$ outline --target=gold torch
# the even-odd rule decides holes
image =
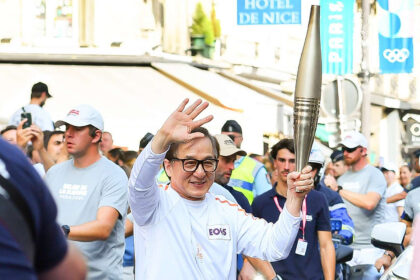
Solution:
[[[296,159],[296,166],[299,173],[304,167],[308,161],[317,125],[321,94],[322,72],[321,50],[320,43],[320,6],[314,4],[311,9],[307,32],[298,68],[297,78],[294,101],[294,140]],[[296,189],[297,193],[300,190]]]

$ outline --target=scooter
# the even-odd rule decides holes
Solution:
[[[406,231],[406,224],[399,222],[394,222],[390,223],[385,223],[374,226],[371,235],[371,242],[375,247],[391,251],[396,255],[396,259],[393,263],[385,272],[381,277],[380,280],[408,280],[410,276],[410,271],[413,254],[413,248],[412,244],[404,248],[403,243]]]

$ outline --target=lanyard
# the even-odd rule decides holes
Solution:
[[[306,195],[302,205],[302,211],[303,215],[302,220],[302,227],[300,228],[302,231],[303,236],[303,240],[305,240],[305,235],[306,217],[307,210],[306,199]],[[274,201],[280,213],[282,212],[282,208],[279,203],[278,201],[278,197],[276,196],[273,197]]]

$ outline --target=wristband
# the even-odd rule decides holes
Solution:
[[[70,232],[70,227],[67,225],[62,225],[61,227],[66,237],[67,238]]]
[[[387,250],[386,252],[385,250],[384,255],[389,256],[391,260],[394,258]]]

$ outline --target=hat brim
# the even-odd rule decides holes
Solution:
[[[59,127],[63,125],[67,125],[68,124],[77,127],[82,127],[90,125],[92,125],[91,123],[87,122],[78,122],[71,120],[59,120],[55,122],[55,127]]]
[[[339,146],[346,146],[344,147],[352,149],[355,148],[359,146],[362,146],[360,145],[356,145],[358,144],[351,143],[344,141],[342,142],[341,143],[340,141]]]
[[[226,148],[223,152],[221,151],[220,150],[220,155],[225,157],[234,155],[234,154],[242,156],[246,156],[246,152],[242,150],[238,149],[227,149],[227,150],[226,152]]]

